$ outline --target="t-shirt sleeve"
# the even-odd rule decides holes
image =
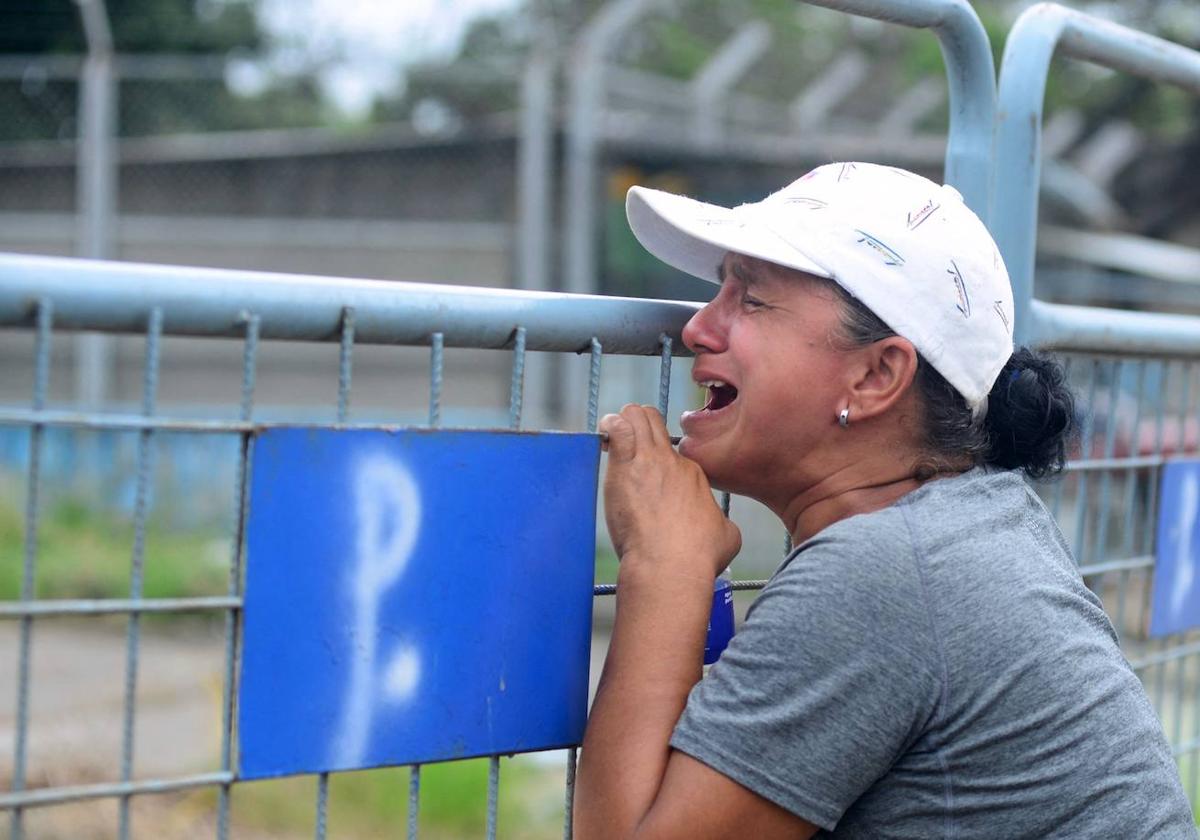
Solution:
[[[876,516],[868,532],[855,531],[853,519],[838,523],[805,545],[760,593],[745,621],[718,662],[692,691],[671,739],[671,745],[817,826],[831,830],[846,811],[917,739],[937,709],[944,684],[940,652],[930,624],[923,584],[902,519]]]

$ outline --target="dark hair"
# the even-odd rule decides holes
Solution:
[[[1052,356],[1019,347],[1004,365],[989,394],[986,416],[976,421],[964,397],[919,354],[915,382],[924,409],[924,456],[917,466],[917,478],[924,478],[965,463],[1022,470],[1034,480],[1059,473],[1065,465],[1067,448],[1074,430],[1074,397],[1067,384],[1065,370]],[[829,283],[843,301],[841,337],[852,346],[862,346],[897,335],[868,308],[835,283]]]

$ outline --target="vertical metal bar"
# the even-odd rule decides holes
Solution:
[[[728,518],[731,510],[731,494],[723,490],[720,497],[720,502],[722,510],[726,517]]]
[[[1058,522],[1061,508],[1065,487],[1068,479],[1064,476],[1056,483],[1053,501],[1051,507],[1051,515]],[[1064,361],[1064,375],[1069,383],[1072,370],[1073,357],[1068,355]]]
[[[509,425],[512,430],[521,428],[526,352],[526,327],[518,326],[515,333],[513,366],[510,390],[510,402]]]
[[[1184,707],[1183,703],[1185,688],[1185,682],[1188,664],[1194,657],[1190,656],[1184,656],[1176,660],[1176,672],[1175,699],[1173,719],[1173,736],[1169,744],[1174,748],[1182,744],[1183,721]]]
[[[1104,458],[1111,459],[1114,454],[1119,403],[1122,368],[1122,360],[1118,359],[1111,362],[1109,366],[1109,395],[1104,447]],[[1100,502],[1097,512],[1096,527],[1094,535],[1094,551],[1097,559],[1101,561],[1107,559],[1107,542],[1110,516],[1109,499],[1111,488],[1111,469],[1105,469],[1100,477]],[[1106,576],[1101,574],[1095,584],[1096,592],[1103,600]]]
[[[240,609],[229,609],[225,615],[225,672],[223,685],[222,710],[221,770],[227,772],[231,770],[234,717],[234,683],[240,652]],[[249,433],[243,433],[239,438],[239,453],[235,476],[234,499],[234,514],[228,594],[232,597],[240,596],[242,575],[242,547],[244,535],[251,438]],[[239,419],[246,422],[252,418],[258,344],[261,322],[259,315],[247,314],[245,321],[246,330],[243,353],[242,386]],[[231,783],[223,783],[219,789],[217,824],[217,840],[227,840],[229,832],[229,819]]]
[[[430,392],[429,425],[437,428],[441,423],[441,404],[443,377],[444,335],[440,332],[434,332],[431,337],[430,378]]]
[[[1164,362],[1156,431],[1156,451],[1159,455],[1163,454],[1165,443],[1165,415],[1170,394],[1169,384],[1170,380],[1171,366],[1169,362]],[[1169,663],[1163,662],[1157,666],[1155,678],[1155,690],[1152,695],[1154,708],[1158,717],[1162,718],[1162,705],[1165,699],[1164,691],[1166,669]],[[1156,520],[1158,484],[1161,479],[1161,468],[1155,476],[1151,484],[1151,498],[1155,503],[1147,510],[1151,524]],[[1152,549],[1155,536],[1152,528],[1148,528],[1146,536],[1147,551]],[[1165,650],[1169,644],[1169,638],[1162,638],[1158,646],[1159,651]],[[1144,611],[1148,613],[1150,592],[1148,587]]]
[[[552,29],[548,26],[537,35],[534,48],[528,51],[522,78],[520,106],[520,133],[517,170],[518,284],[521,289],[546,290],[550,287],[549,244],[552,230],[551,203],[555,124],[554,87],[556,60]]]
[[[76,155],[76,191],[78,211],[77,255],[91,259],[110,259],[114,257],[115,223],[119,183],[117,154],[119,79],[115,63],[112,35],[104,0],[77,0],[87,46],[87,57],[81,69],[78,109],[80,127]],[[84,410],[98,410],[109,394],[114,358],[114,338],[94,332],[75,337],[75,383],[77,403]]]
[[[131,563],[130,600],[141,600],[143,587],[146,520],[152,471],[153,431],[148,429],[139,432],[137,455],[137,469],[134,517],[134,538]],[[128,618],[124,710],[121,765],[121,782],[131,781],[134,750],[134,736],[140,629],[140,614],[134,611]],[[155,413],[157,393],[163,313],[161,307],[156,307],[151,311],[146,337],[142,413],[148,417]],[[123,795],[119,803],[119,835],[122,840],[128,840],[130,829],[130,795]]]
[[[1194,387],[1196,375],[1196,364],[1193,360],[1185,365],[1185,379],[1180,412],[1179,447],[1178,454],[1184,454],[1188,448],[1186,431],[1188,418],[1194,414],[1196,409],[1195,403],[1198,389]]]
[[[590,343],[590,361],[587,410],[587,432],[592,433],[596,432],[598,424],[599,397],[602,366],[602,346],[598,338],[592,337]],[[568,751],[565,790],[563,840],[570,840],[573,836],[573,805],[578,757],[578,749],[572,746]]]
[[[672,356],[672,339],[664,333],[659,336],[661,351],[661,358],[657,408],[665,420],[667,416],[670,387],[670,380]]]
[[[353,307],[344,307],[342,311],[341,332],[339,359],[338,395],[337,406],[337,423],[343,423],[347,421],[352,379],[352,359],[355,329],[355,312]]]
[[[1189,779],[1188,786],[1189,796],[1193,796],[1196,790],[1200,758],[1195,745],[1200,739],[1200,710],[1196,703],[1200,689],[1200,662],[1198,662],[1195,676],[1193,682],[1193,694],[1189,705],[1192,715],[1191,748],[1188,753],[1189,757]],[[1196,405],[1189,405],[1181,420],[1181,437],[1185,436],[1189,418],[1196,416],[1198,409]],[[1193,388],[1192,392],[1200,400],[1200,387]],[[1184,685],[1180,684],[1180,703],[1182,700]]]
[[[554,28],[545,18],[536,26],[531,49],[527,51],[520,89],[520,122],[517,159],[516,267],[515,284],[521,289],[548,290],[551,286],[552,194],[556,169],[554,165],[556,128],[555,83],[559,64]],[[534,384],[531,422],[540,426],[564,414],[562,396],[571,391],[564,358],[538,353],[527,360],[526,378]]]
[[[576,747],[572,747],[568,750],[566,776],[566,794],[564,827],[563,836],[564,840],[572,840],[573,834],[573,796],[575,785],[578,754]]]
[[[1147,554],[1153,549],[1154,531],[1154,524],[1156,517],[1157,491],[1161,473],[1158,468],[1152,468],[1147,475],[1147,484],[1146,519],[1138,542],[1139,554]],[[1163,449],[1164,432],[1163,427],[1163,407],[1167,392],[1168,374],[1169,370],[1166,362],[1160,360],[1157,364],[1159,383],[1155,421],[1155,438],[1153,454],[1161,456]],[[1152,588],[1148,585],[1143,588],[1138,620],[1138,625],[1145,627],[1149,610]]]
[[[606,94],[604,77],[608,66],[608,56],[625,32],[631,29],[652,5],[652,0],[614,0],[603,5],[585,25],[570,50],[571,56],[568,126],[565,155],[566,220],[565,241],[563,250],[565,290],[580,293],[596,293],[596,255],[597,182]]]
[[[1187,447],[1186,432],[1186,419],[1190,409],[1191,401],[1192,380],[1194,379],[1196,366],[1195,362],[1189,361],[1184,364],[1183,371],[1183,380],[1179,411],[1179,421],[1176,454],[1183,454]]]
[[[1179,415],[1179,430],[1177,454],[1182,454],[1187,448],[1187,421],[1193,412],[1192,397],[1196,366],[1194,362],[1188,362],[1185,367],[1184,385]],[[1179,746],[1182,742],[1184,706],[1184,698],[1188,665],[1193,656],[1188,656],[1177,659],[1176,672],[1174,722],[1174,736],[1171,743],[1173,747]]]
[[[1127,469],[1125,473],[1126,478],[1124,499],[1125,517],[1123,529],[1122,556],[1128,558],[1133,556],[1134,542],[1136,498],[1135,493],[1138,483],[1139,470]],[[1142,404],[1145,396],[1146,362],[1142,360],[1137,362],[1138,369],[1134,412],[1130,433],[1130,456],[1135,457],[1139,455]],[[1125,615],[1128,591],[1131,579],[1131,572],[1125,569],[1119,579],[1115,620],[1118,634],[1124,637]]]
[[[315,829],[314,835],[316,840],[325,840],[327,828],[327,814],[329,774],[326,772],[318,774],[317,787]]]
[[[496,836],[499,778],[499,756],[489,756],[489,768],[488,781],[486,835],[487,840],[495,840]]]
[[[407,840],[416,840],[418,833],[419,796],[420,788],[420,765],[412,765],[410,768],[408,813],[407,818]]]
[[[1200,754],[1195,746],[1189,751],[1190,755],[1189,780],[1187,789],[1190,800],[1194,798],[1197,788],[1198,773],[1200,773]],[[1192,710],[1192,720],[1193,724],[1191,736],[1191,742],[1194,746],[1200,738],[1200,712],[1195,703],[1196,699],[1193,695]]]
[[[438,427],[441,423],[441,404],[444,362],[444,335],[440,332],[436,332],[431,334],[429,421],[430,427]],[[418,837],[421,765],[413,764],[410,769],[408,811],[407,820],[407,835],[410,840],[414,840]]]
[[[337,409],[337,423],[345,423],[348,417],[349,403],[352,380],[352,360],[355,324],[353,307],[344,307],[342,311],[339,362]],[[316,840],[323,840],[326,834],[329,788],[329,773],[323,772],[318,775],[315,830]]]
[[[35,597],[38,520],[39,514],[40,468],[44,430],[43,426],[35,423],[30,427],[28,473],[24,517],[23,569],[20,596],[22,601],[32,601]],[[26,769],[30,684],[30,667],[33,620],[31,616],[25,616],[20,620],[17,680],[17,709],[12,786],[14,792],[24,790]],[[50,299],[42,298],[36,308],[35,359],[32,405],[34,412],[45,409],[49,377],[53,309]],[[22,807],[15,807],[10,816],[10,833],[13,840],[22,840],[24,827]]]
[[[1076,562],[1082,565],[1087,562],[1086,554],[1085,533],[1088,508],[1088,473],[1082,470],[1078,474],[1078,485],[1076,498],[1077,518],[1073,548]],[[1093,358],[1090,371],[1091,375],[1087,408],[1081,440],[1081,457],[1088,458],[1091,454],[1094,424],[1095,405],[1100,363],[1099,359]]]
[[[602,345],[596,337],[592,337],[590,344],[590,362],[587,416],[587,431],[593,433],[597,430],[602,353]]]

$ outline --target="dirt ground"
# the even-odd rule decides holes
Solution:
[[[26,788],[53,787],[111,782],[120,778],[126,665],[124,620],[91,620],[86,622],[44,619],[33,624],[26,758]],[[202,625],[162,629],[162,625],[144,621],[140,649],[134,741],[133,778],[167,777],[214,770],[219,766],[221,721],[220,715],[224,649],[218,630]],[[117,822],[116,802],[102,801],[30,810],[26,812],[27,835],[38,838],[113,836]],[[10,789],[17,724],[16,715],[19,622],[0,622],[0,669],[6,689],[0,696],[0,766],[3,786]],[[135,816],[145,829],[159,828],[163,837],[196,836],[196,832],[178,824],[180,795],[136,798]],[[7,814],[0,835],[8,831]],[[167,813],[172,815],[169,825],[162,823]]]

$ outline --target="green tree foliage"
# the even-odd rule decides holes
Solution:
[[[860,107],[867,110],[893,98],[896,86],[943,69],[938,43],[930,34],[881,25],[862,25],[847,15],[786,0],[676,0],[647,15],[625,39],[615,59],[624,66],[682,81],[693,77],[746,20],[767,21],[773,34],[773,46],[739,85],[738,91],[785,104],[809,81],[821,74],[841,49],[854,48],[867,54],[879,65],[878,78],[890,80],[891,85],[872,85]],[[420,62],[407,68],[407,86],[399,96],[377,103],[376,119],[407,119],[415,110],[433,101],[466,122],[516,106],[515,74],[529,50],[554,44],[570,67],[572,44],[584,26],[604,5],[603,0],[528,0],[510,13],[477,20],[468,31],[456,55],[444,60]],[[995,14],[984,17],[993,31],[1001,28]]]
[[[116,51],[123,53],[223,53],[234,49],[257,50],[264,45],[252,1],[244,0],[106,0],[105,4]],[[86,41],[78,8],[74,0],[0,0],[0,52],[24,54],[60,53],[77,54],[86,51]]]
[[[616,60],[623,65],[675,79],[690,79],[743,22],[757,18],[771,25],[774,45],[739,85],[739,91],[784,104],[828,67],[840,52],[854,48],[872,60],[872,79],[839,110],[866,118],[880,113],[918,78],[943,75],[944,63],[938,40],[928,32],[875,23],[790,0],[672,0],[648,16],[626,37]],[[402,94],[377,104],[376,119],[402,119],[433,101],[464,122],[516,107],[515,71],[530,49],[554,42],[570,68],[572,43],[586,23],[605,5],[604,0],[527,0],[508,13],[475,21],[455,55],[447,59],[418,63],[407,68],[408,83]],[[1080,62],[1057,61],[1045,96],[1048,112],[1067,107],[1077,108],[1103,122],[1121,109],[1125,117],[1153,131],[1182,132],[1194,123],[1194,111],[1186,95],[1165,86],[1145,84],[1125,75],[1105,73]],[[1129,0],[1120,4],[1104,4],[1091,11],[1107,16],[1119,14],[1121,23],[1194,46],[1200,38],[1200,26],[1193,0]],[[1010,0],[975,0],[974,6],[992,42],[995,64],[999,67],[1007,33],[1027,3]],[[930,115],[924,128],[935,130],[946,126],[945,108]],[[1072,4],[1088,12],[1088,3]]]
[[[320,94],[313,80],[304,78],[280,81],[254,97],[240,96],[229,90],[222,73],[209,70],[190,77],[148,77],[144,74],[121,79],[118,96],[118,131],[125,136],[318,124],[324,116]],[[252,0],[104,0],[117,56],[182,56],[191,58],[260,55],[269,47]],[[78,81],[42,70],[33,61],[21,79],[0,79],[0,140],[71,139],[77,133]],[[0,53],[9,56],[84,56],[88,50],[79,8],[73,0],[0,0]]]

